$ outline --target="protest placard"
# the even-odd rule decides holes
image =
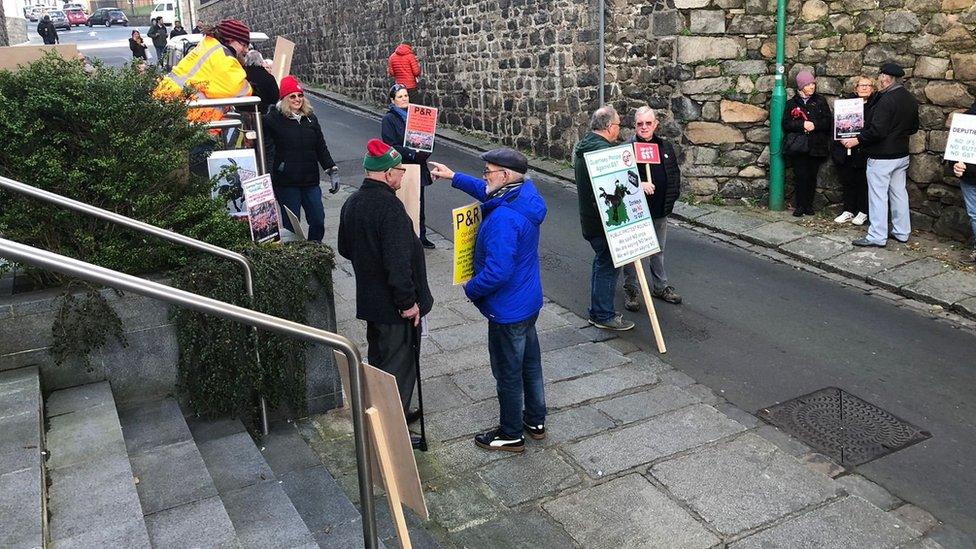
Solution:
[[[839,140],[857,137],[863,129],[865,124],[864,111],[864,100],[860,98],[855,98],[851,99],[839,99],[834,102],[834,139]]]
[[[416,235],[420,236],[420,198],[421,188],[420,165],[416,164],[402,164],[399,166],[405,170],[401,182],[401,186],[396,192],[397,198],[402,202],[407,213],[411,220]]]
[[[423,152],[432,152],[433,148],[436,129],[438,109],[426,106],[410,104],[408,108],[404,134],[404,147]]]
[[[226,201],[228,213],[233,217],[247,217],[247,212],[245,207],[242,181],[254,178],[258,173],[255,153],[253,149],[233,149],[216,151],[211,154],[207,160],[208,171],[212,186],[212,197]]]
[[[649,208],[640,184],[634,150],[630,144],[586,153],[584,157],[609,247],[614,266],[619,267],[660,251]]]
[[[263,175],[243,181],[242,184],[250,227],[253,241],[260,243],[279,239],[281,227],[279,207],[275,199],[270,175]]]
[[[633,144],[637,163],[642,165],[645,180],[653,184],[649,164],[661,164],[659,146],[655,143],[635,142]]]
[[[944,154],[944,159],[948,161],[976,164],[976,115],[969,115],[957,113],[952,116],[951,124]]]
[[[463,284],[472,278],[474,274],[474,255],[476,238],[481,219],[481,207],[478,202],[470,205],[452,210],[454,243],[453,264],[453,285]]]
[[[271,72],[279,83],[283,78],[289,74],[295,47],[295,43],[291,41],[279,36],[276,40],[274,55]]]

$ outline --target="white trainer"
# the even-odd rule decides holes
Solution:
[[[868,214],[860,212],[850,221],[855,225],[863,225],[868,219]]]
[[[848,211],[845,211],[834,219],[834,222],[840,224],[845,223],[851,221],[855,217],[854,214]]]

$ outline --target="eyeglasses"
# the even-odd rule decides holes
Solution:
[[[487,168],[483,171],[483,175],[486,177],[491,174],[501,172],[505,171],[503,169],[495,170],[488,170]]]
[[[857,84],[856,88],[869,88],[873,87],[873,84]]]
[[[612,123],[608,124],[608,129],[611,126],[621,126],[621,123],[617,122],[619,123]]]
[[[636,122],[635,126],[639,127],[656,125],[656,121],[651,121],[649,122]]]
[[[288,99],[300,98],[304,98],[304,93],[294,93],[287,96]]]

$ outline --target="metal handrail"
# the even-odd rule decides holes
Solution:
[[[200,99],[186,102],[189,109],[202,108],[207,108],[249,106],[253,106],[255,115],[255,128],[257,135],[257,154],[259,175],[267,174],[264,146],[263,121],[259,108],[261,98],[256,96],[244,96],[246,97],[230,98]]]
[[[367,549],[375,549],[378,545],[372,489],[372,476],[370,458],[366,448],[363,386],[361,381],[362,355],[356,346],[348,339],[340,335],[223,302],[60,255],[5,239],[0,237],[0,256],[12,261],[28,264],[118,289],[124,290],[255,327],[326,345],[342,351],[350,366],[349,371],[352,412],[365,545]]]
[[[0,176],[0,188],[19,193],[50,203],[90,215],[138,231],[158,237],[171,242],[216,255],[239,263],[244,268],[245,288],[252,305],[254,296],[254,271],[250,262],[244,255],[171,231],[137,220],[79,201],[5,177]],[[262,428],[262,433],[267,436],[269,429],[266,401],[261,396],[260,401]]]

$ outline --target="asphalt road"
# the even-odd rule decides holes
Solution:
[[[88,57],[101,59],[104,63],[114,66],[121,66],[131,61],[132,57],[131,52],[128,47],[128,40],[133,30],[139,30],[148,46],[147,53],[151,61],[155,61],[155,52],[150,39],[145,36],[148,31],[148,27],[129,26],[125,27],[115,25],[110,27],[98,26],[91,27],[83,26],[72,27],[72,31],[58,30],[59,37],[61,44],[76,43],[79,51]],[[41,38],[36,31],[37,23],[28,23],[28,41],[33,44],[43,44]]]
[[[920,506],[976,538],[976,351],[976,335],[859,291],[773,261],[689,230],[672,227],[668,236],[667,262],[671,282],[684,297],[683,305],[656,304],[669,351],[664,360],[749,412],[829,386],[842,388],[932,433],[931,439],[859,467],[858,472],[880,484],[899,497]],[[548,203],[549,214],[542,230],[543,283],[547,297],[579,314],[586,315],[592,252],[580,234],[575,193],[542,176],[534,179]],[[379,135],[379,121],[313,99],[333,156],[339,163],[345,184],[359,185],[365,141]],[[440,181],[427,191],[427,226],[450,238],[450,209],[472,202],[471,198]],[[118,33],[128,34],[128,29],[98,29],[93,37],[85,30],[66,34],[63,43],[77,36],[86,54],[111,60],[127,57],[128,48],[113,47]],[[457,170],[479,175],[483,165],[471,152],[440,142],[432,158]],[[638,328],[621,336],[647,351],[656,353],[647,317],[642,313],[627,313]]]

